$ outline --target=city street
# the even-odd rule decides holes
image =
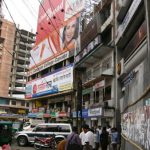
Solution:
[[[11,150],[35,150],[33,146],[31,145],[26,146],[28,147],[22,147],[18,146],[16,142],[14,140],[11,146]]]

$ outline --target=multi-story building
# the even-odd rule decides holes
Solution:
[[[10,97],[14,97],[15,96],[24,98],[25,92],[25,88],[27,80],[27,74],[29,66],[30,59],[29,61],[30,55],[30,50],[32,49],[33,45],[32,45],[35,41],[35,34],[32,33],[22,29],[23,30],[17,29],[15,37],[14,45],[13,56],[11,72],[10,83],[9,93]]]
[[[78,102],[81,108],[82,112],[82,119],[86,123],[90,125],[91,127],[95,125],[109,125],[113,126],[115,121],[114,122],[115,112],[115,94],[114,65],[114,58],[115,60],[114,53],[114,26],[113,22],[114,16],[114,1],[106,1],[102,0],[95,8],[94,15],[91,20],[88,24],[83,30],[81,34],[81,50],[75,57],[75,67],[77,74],[77,80],[79,77],[82,82],[82,89],[79,89],[79,91],[82,90],[82,98],[81,96],[82,101]],[[77,118],[75,111],[73,117]]]
[[[150,52],[149,43],[149,11],[149,7],[148,5],[149,1],[139,0],[116,0],[116,10],[115,14],[116,18],[115,20],[116,24],[116,37],[115,41],[116,47],[116,53],[117,59],[116,57],[117,66],[116,75],[118,79],[118,82],[116,87],[117,91],[117,99],[118,101],[116,107],[121,113],[122,137],[122,145],[123,145],[122,149],[143,149],[147,150],[150,149],[150,141],[149,137],[150,133],[150,102],[150,98],[149,94],[150,88],[149,89],[150,83],[150,65],[149,50]]]
[[[29,102],[28,102],[23,99],[6,97],[0,97],[0,119],[7,120],[9,119],[14,120],[18,120],[19,118],[21,119],[25,119],[26,117],[27,112],[28,114],[29,108]]]
[[[51,1],[54,10],[46,3],[50,4],[48,0],[44,0],[43,3],[47,11],[51,10],[53,15],[50,14],[46,15],[41,6],[39,9],[39,18],[38,22],[36,42],[35,46],[31,52],[30,68],[29,73],[29,81],[26,87],[26,98],[30,100],[32,105],[32,111],[29,115],[29,117],[33,117],[36,111],[36,117],[41,118],[45,118],[46,121],[56,122],[56,121],[60,122],[61,121],[65,122],[71,120],[71,110],[75,105],[75,94],[73,84],[74,75],[73,68],[75,44],[77,40],[79,33],[79,16],[80,16],[78,12],[82,9],[82,5],[83,1],[80,2],[76,0],[74,1],[60,1],[57,5],[55,1]],[[73,35],[75,39],[69,39],[73,37],[71,32],[68,36],[69,42],[66,41],[65,31],[72,28],[75,34]],[[70,7],[74,7],[71,11]],[[73,26],[71,25],[73,22]]]
[[[1,112],[10,113],[26,113],[26,105],[21,105],[25,108],[21,111],[21,107],[18,107],[17,103],[19,102],[17,101],[23,101],[20,103],[26,103],[24,97],[25,91],[25,87],[27,75],[30,53],[31,48],[34,41],[34,34],[30,32],[23,30],[16,29],[15,25],[12,23],[2,18],[1,17],[0,24],[0,98],[1,96],[0,105],[0,110]],[[14,98],[16,102],[15,103],[17,104],[11,105],[11,101]],[[18,100],[17,98],[13,97],[18,97]]]
[[[0,52],[0,96],[7,97],[9,92],[10,77],[12,64],[13,56],[14,41],[15,39],[16,29],[14,24],[4,19],[1,19],[0,22],[0,40],[1,38],[0,45],[1,43]]]

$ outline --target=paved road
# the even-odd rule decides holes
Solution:
[[[16,142],[14,140],[11,145],[11,150],[35,150],[33,146],[31,145],[30,145],[26,147],[22,147],[18,146]]]

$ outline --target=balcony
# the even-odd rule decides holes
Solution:
[[[19,50],[18,48],[18,52],[20,52],[25,54],[29,54],[30,56],[30,51],[26,50],[24,50],[20,48]]]
[[[12,87],[8,90],[12,92],[14,93],[12,94],[25,94],[25,87]]]
[[[87,68],[94,65],[95,63],[96,62],[102,58],[107,54],[113,51],[113,48],[106,45],[101,44],[98,46],[87,54],[86,53],[86,57],[81,58],[79,62],[77,62],[75,67],[78,68],[76,67],[81,68]],[[80,53],[79,54],[80,56]],[[78,58],[78,55],[77,56]]]
[[[142,4],[141,6],[142,0],[134,0],[131,5],[123,20],[123,21],[118,27],[117,33],[116,36],[117,37],[115,42],[117,45],[119,42],[120,46],[118,45],[118,46],[122,48],[123,47],[129,42],[126,40],[130,40],[130,38],[135,31],[138,28],[141,21],[144,20],[145,14],[144,10],[144,6]],[[128,28],[129,26],[130,24],[130,28]],[[139,11],[138,12],[138,13],[135,12]],[[129,38],[126,38],[127,37]]]
[[[25,81],[21,81],[17,80],[12,83],[15,83],[15,86],[18,87],[25,87],[26,83]]]
[[[117,18],[118,22],[122,22],[130,6],[132,2],[132,0],[118,0],[118,5],[119,9],[118,10],[118,14]]]

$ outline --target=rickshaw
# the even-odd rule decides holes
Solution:
[[[0,146],[4,145],[5,144],[11,144],[12,140],[12,125],[13,123],[9,121],[0,121]]]

